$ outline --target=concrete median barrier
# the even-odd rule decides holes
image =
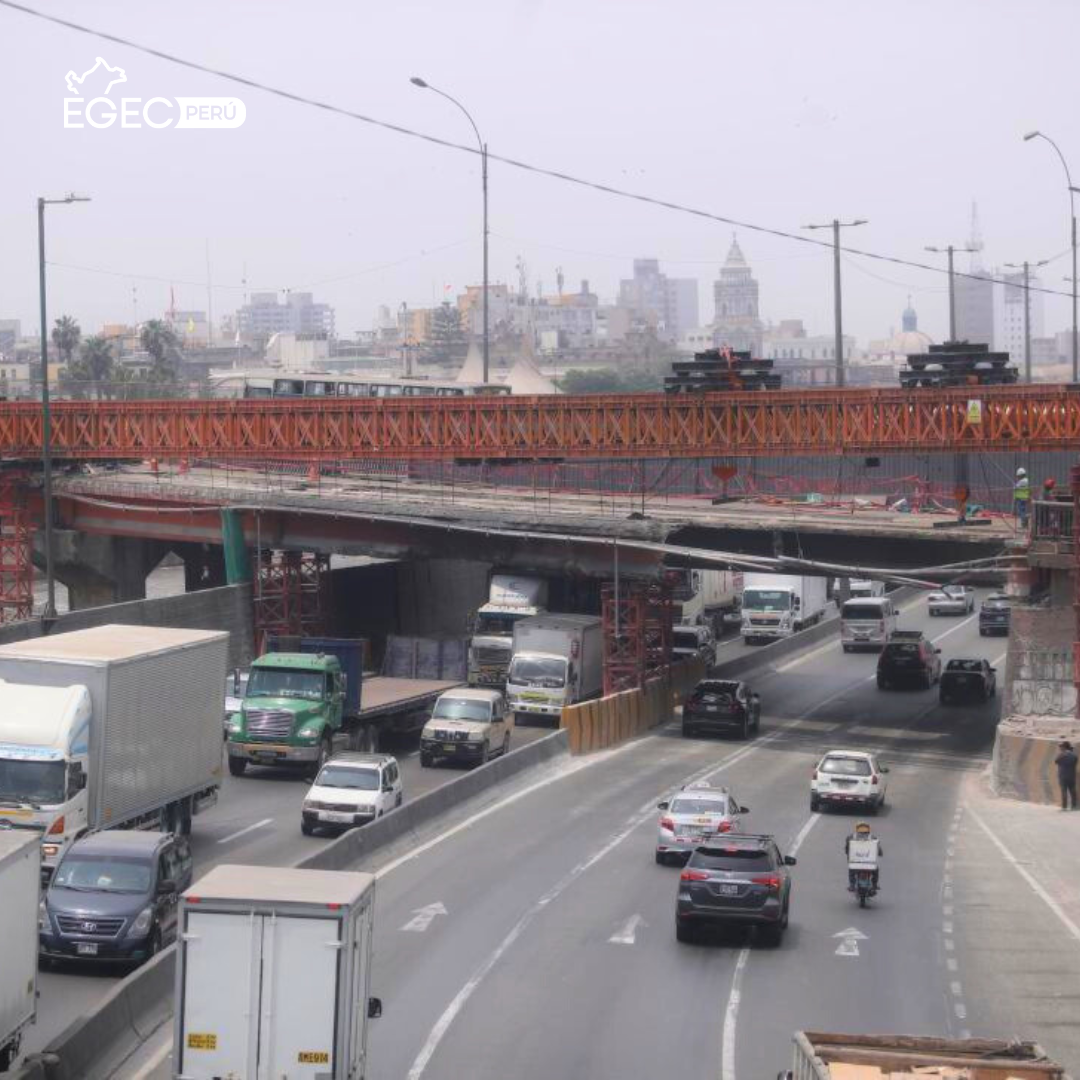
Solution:
[[[1026,725],[1010,719],[1002,722],[996,735],[991,768],[991,784],[996,795],[1046,805],[1057,805],[1061,799],[1054,760],[1059,752],[1058,744],[1061,738],[1077,739],[1075,722],[1051,733],[1041,733],[1024,729]]]

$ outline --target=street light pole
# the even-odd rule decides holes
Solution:
[[[837,218],[830,223],[805,225],[805,229],[831,228],[833,233],[834,271],[835,371],[835,382],[837,387],[843,387],[845,383],[845,375],[843,349],[841,280],[840,247],[840,228],[863,225],[868,222],[864,219],[858,219],[848,222],[842,222]]]
[[[486,143],[482,138],[476,124],[468,110],[454,97],[428,83],[423,79],[415,76],[409,80],[414,85],[423,89],[429,89],[450,101],[465,115],[472,127],[476,136],[481,158],[482,176],[483,226],[483,373],[483,383],[489,382],[489,283],[488,279],[489,267],[488,249],[489,245],[488,210],[488,152]]]
[[[1031,344],[1030,311],[1030,271],[1033,265],[1026,261],[1021,264],[1008,263],[1004,264],[1010,268],[1022,270],[1023,280],[1024,302],[1024,360],[1025,382],[1029,385],[1032,381]],[[1049,260],[1042,260],[1033,266],[1037,268],[1047,264]]]
[[[926,252],[939,253],[946,253],[948,262],[949,331],[949,341],[954,343],[957,339],[956,322],[954,252],[958,250],[964,252],[972,252],[977,249],[970,247],[958,247],[954,245],[948,245],[944,248],[929,246],[925,247]]]
[[[1038,130],[1023,135],[1024,142],[1040,137],[1051,145],[1059,158],[1066,176],[1070,203],[1072,275],[1071,279],[1072,327],[1072,382],[1080,381],[1080,363],[1078,363],[1078,287],[1077,264],[1077,223],[1075,205],[1075,195],[1080,189],[1072,185],[1070,170],[1062,152],[1054,140]]]
[[[51,418],[48,361],[48,338],[46,290],[45,227],[45,206],[90,201],[89,197],[82,197],[69,193],[66,197],[58,199],[47,199],[40,196],[37,200],[39,264],[39,285],[42,385],[41,392],[42,414],[42,455],[45,538],[46,601],[43,613],[43,621],[50,622],[56,619],[53,528],[51,429]]]

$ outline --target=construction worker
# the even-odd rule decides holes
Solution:
[[[1021,528],[1027,529],[1031,492],[1030,483],[1025,468],[1017,468],[1014,489],[1014,513]]]

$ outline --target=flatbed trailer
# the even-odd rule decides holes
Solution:
[[[1050,1059],[1038,1044],[1017,1039],[1003,1040],[977,1038],[965,1039],[902,1035],[860,1035],[799,1031],[794,1034],[794,1061],[792,1071],[785,1075],[792,1080],[896,1080],[908,1077],[920,1080],[1068,1080],[1063,1067]]]

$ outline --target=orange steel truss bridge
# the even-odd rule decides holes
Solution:
[[[889,452],[1052,450],[1080,449],[1080,385],[1040,385],[933,390],[863,389],[687,394],[660,394],[367,400],[281,399],[269,401],[199,400],[114,402],[55,402],[52,407],[52,452],[59,459],[112,460],[158,458],[336,461],[350,458],[408,460],[526,460],[738,457]],[[42,411],[36,403],[0,402],[0,460],[34,460],[41,454]]]

